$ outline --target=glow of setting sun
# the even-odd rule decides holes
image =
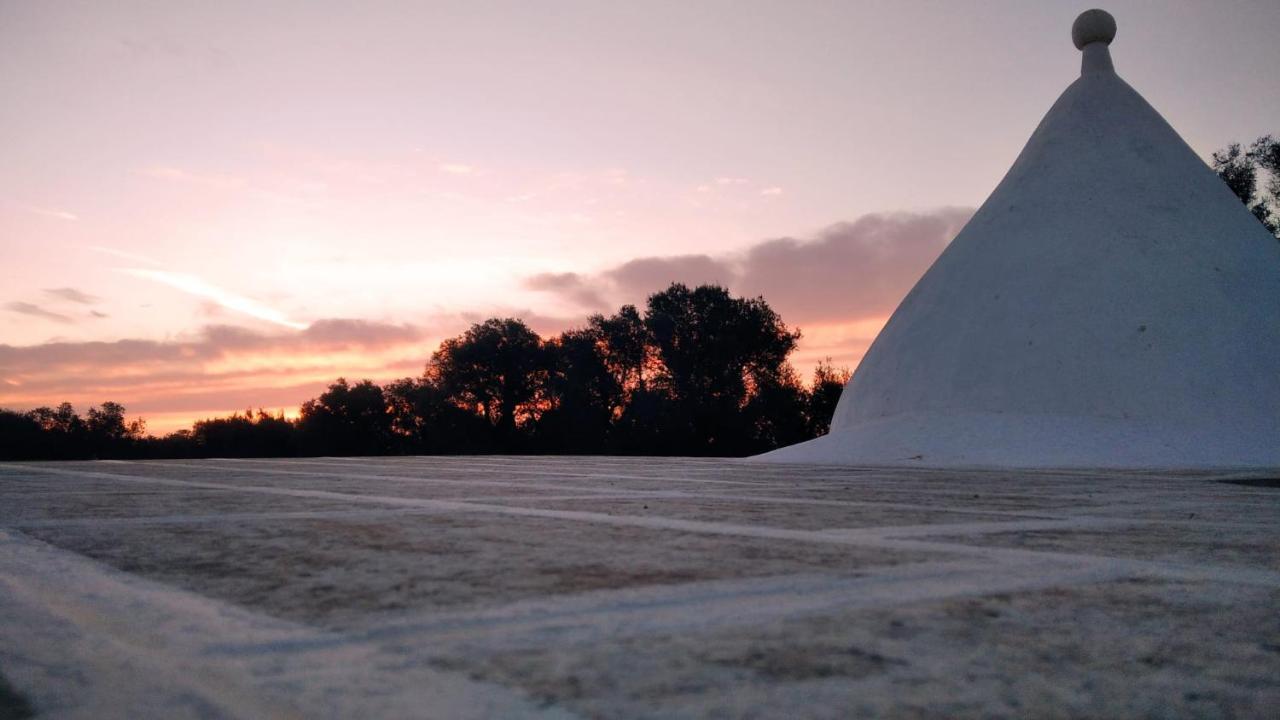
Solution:
[[[6,91],[0,138],[0,408],[115,400],[152,419],[255,405],[294,407],[336,376],[395,377],[419,373],[437,342],[489,317],[520,317],[548,337],[678,282],[726,284],[736,294],[760,295],[804,336],[791,360],[804,376],[823,358],[854,367],[885,317],[1003,175],[1058,86],[1080,73],[1073,52],[1032,54],[1010,66],[1007,48],[972,37],[1017,37],[1029,47],[1059,44],[1075,10],[1053,4],[1013,4],[994,14],[906,2],[761,7],[748,14],[696,2],[644,13],[622,5],[582,6],[572,24],[536,5],[409,6],[330,7],[301,21],[296,7],[233,3],[152,5],[29,3],[0,5],[0,84]],[[1267,71],[1278,63],[1271,24],[1204,5],[1174,13],[1130,6],[1125,70],[1203,157],[1230,142],[1273,131],[1280,104]],[[307,346],[295,340],[335,320],[374,324],[389,335],[368,343],[355,325]],[[1210,55],[1179,53],[1164,37],[1233,37]],[[227,328],[256,336],[251,352],[231,347]],[[450,28],[424,43],[421,28]],[[1205,113],[1205,97],[1232,113]]]

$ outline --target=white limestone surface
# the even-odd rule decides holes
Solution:
[[[1115,30],[1094,12],[1075,35],[1083,45],[1082,74],[1053,105],[1002,182],[896,310],[845,388],[827,436],[761,456],[764,461],[880,465],[1115,468],[1280,468],[1280,245],[1153,108],[1114,72],[1107,45]]]
[[[389,458],[0,464],[0,676],[44,718],[201,718],[504,717],[714,718],[1273,717],[1280,688],[1280,483],[1190,473],[880,470],[687,458],[529,457],[441,458]]]

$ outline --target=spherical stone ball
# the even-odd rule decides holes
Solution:
[[[1099,41],[1109,45],[1116,35],[1117,27],[1114,17],[1109,13],[1100,9],[1090,9],[1080,14],[1074,22],[1072,28],[1072,39],[1076,48],[1082,50],[1086,45]]]

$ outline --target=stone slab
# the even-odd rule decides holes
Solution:
[[[46,717],[966,717],[1274,717],[1280,696],[1280,487],[1237,483],[1201,473],[965,472],[771,465],[715,459],[486,457],[251,460],[0,464],[0,673]]]

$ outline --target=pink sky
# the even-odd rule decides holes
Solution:
[[[1052,101],[1079,71],[1068,28],[1082,6],[1063,3],[378,3],[19,3],[0,6],[0,407],[118,400],[160,432],[248,406],[292,409],[339,375],[382,379],[417,374],[438,341],[489,315],[516,315],[548,334],[677,281],[721,282],[740,294],[761,294],[805,335],[796,363],[805,372],[823,356],[853,367],[895,304],[997,182]],[[1280,7],[1274,3],[1112,3],[1120,30],[1113,49],[1118,68],[1203,156],[1229,142],[1279,131],[1280,95],[1274,89]]]

